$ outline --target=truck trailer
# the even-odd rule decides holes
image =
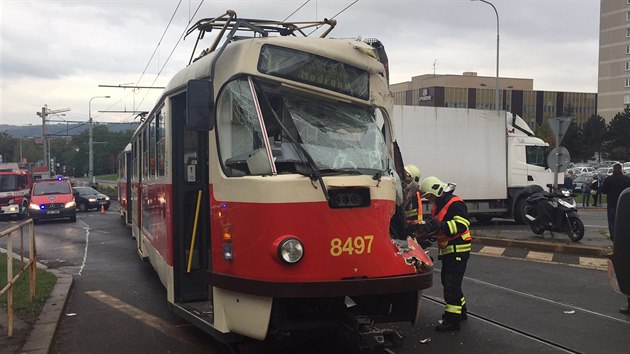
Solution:
[[[423,177],[435,176],[444,181],[457,184],[456,194],[463,198],[467,205],[469,214],[481,222],[488,223],[493,217],[512,218],[518,223],[525,223],[524,211],[526,204],[526,195],[523,190],[530,185],[538,185],[544,187],[554,182],[554,172],[549,169],[547,161],[550,146],[535,135],[526,123],[518,115],[505,111],[396,105],[393,111],[393,121],[395,134],[405,163],[419,166]]]

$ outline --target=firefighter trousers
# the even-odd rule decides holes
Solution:
[[[453,320],[460,320],[462,315],[466,313],[466,304],[462,288],[462,283],[466,268],[469,256],[469,252],[458,252],[441,256],[442,265],[441,276],[441,282],[443,287],[444,299],[446,303],[444,315]]]

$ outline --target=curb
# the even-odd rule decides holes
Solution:
[[[604,257],[613,251],[612,249],[605,247],[594,247],[546,242],[507,239],[473,236],[473,243],[477,243],[491,246],[514,247],[530,249],[551,252],[559,252],[587,256]]]
[[[62,312],[65,307],[69,293],[73,284],[73,276],[51,269],[45,270],[52,273],[57,277],[57,281],[41,312],[40,316],[34,325],[26,340],[25,344],[19,352],[22,353],[28,353],[45,354],[49,353],[52,344]]]

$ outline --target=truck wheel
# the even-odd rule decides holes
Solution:
[[[28,208],[28,203],[26,202],[25,201],[22,205],[20,210],[16,217],[17,220],[20,220],[27,219],[29,215]]]
[[[528,207],[526,198],[524,197],[520,197],[515,204],[514,211],[513,210],[514,219],[517,224],[524,224],[527,222],[527,218],[525,216]]]

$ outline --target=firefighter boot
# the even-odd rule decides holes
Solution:
[[[623,314],[630,315],[630,297],[627,298],[628,305],[619,309],[619,312]]]
[[[447,313],[446,313],[442,316],[442,320],[436,325],[435,330],[439,332],[453,331],[457,331],[460,330],[459,319],[455,316],[451,314]]]
[[[467,313],[467,309],[465,305],[462,307],[462,311],[460,316],[458,316],[457,320],[460,321],[466,321],[468,318]],[[447,316],[450,316],[446,314],[448,313],[443,313],[442,318],[442,320],[445,320]],[[452,316],[454,315],[449,315]]]
[[[467,309],[465,304],[462,308],[462,311],[460,317],[460,321],[466,321],[468,318],[467,313]]]

